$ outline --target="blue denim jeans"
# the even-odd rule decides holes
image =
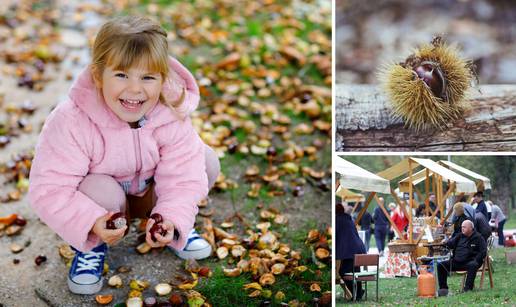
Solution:
[[[504,244],[505,240],[503,231],[504,225],[506,221],[505,218],[504,220],[499,222],[497,231],[499,239],[498,242],[500,246],[504,246]]]
[[[383,252],[385,247],[385,241],[388,231],[388,226],[386,225],[384,226],[375,226],[374,234],[376,242],[376,246],[377,246],[379,252]]]

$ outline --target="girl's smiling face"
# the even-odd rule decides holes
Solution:
[[[114,70],[110,67],[105,67],[102,74],[101,88],[103,96],[109,108],[122,120],[130,124],[137,122],[158,103],[162,86],[162,77],[160,73],[149,72],[145,67],[137,66],[133,66],[126,71],[118,70]]]

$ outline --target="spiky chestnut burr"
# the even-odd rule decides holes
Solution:
[[[464,99],[469,88],[475,76],[472,62],[460,57],[457,49],[444,43],[441,37],[437,36],[428,44],[423,45],[418,48],[401,63],[388,65],[380,71],[380,78],[393,107],[393,113],[403,119],[407,126],[418,131],[433,128],[444,128],[450,122],[460,118],[466,105]]]

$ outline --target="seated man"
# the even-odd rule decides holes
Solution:
[[[465,220],[462,224],[462,233],[453,237],[445,243],[446,245],[453,250],[453,257],[449,260],[438,263],[439,296],[446,296],[448,293],[448,287],[447,283],[448,271],[454,271],[463,270],[467,271],[466,281],[463,290],[466,291],[472,290],[474,285],[474,281],[478,269],[482,264],[487,252],[486,242],[479,233],[475,231],[473,222],[469,220]]]

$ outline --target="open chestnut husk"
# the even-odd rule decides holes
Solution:
[[[402,62],[395,64],[391,64],[380,70],[379,76],[382,80],[383,86],[392,105],[393,114],[402,118],[408,126],[418,131],[422,131],[433,128],[445,129],[449,123],[462,117],[469,102],[465,99],[472,82],[476,77],[473,61],[462,57],[456,47],[443,41],[442,37],[437,36],[428,44],[424,44],[420,46]]]

